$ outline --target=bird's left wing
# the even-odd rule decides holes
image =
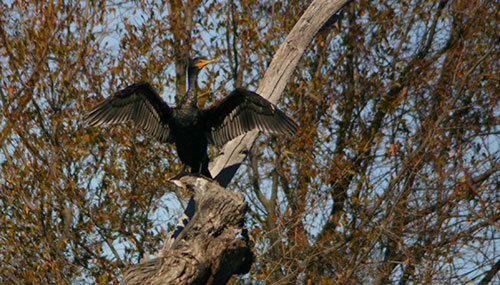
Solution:
[[[297,127],[294,121],[274,105],[256,93],[242,88],[238,88],[220,102],[203,111],[204,118],[206,123],[209,141],[214,144],[221,146],[232,139],[250,130],[257,129],[263,132],[272,134],[293,135]]]
[[[132,119],[138,125],[145,129],[148,133],[156,138],[161,142],[166,142],[170,141],[170,129],[168,124],[171,114],[171,109],[162,99],[153,88],[150,84],[142,82],[133,84],[117,92],[112,96],[106,99],[90,111],[85,118],[85,121],[92,126],[108,125],[125,122]]]

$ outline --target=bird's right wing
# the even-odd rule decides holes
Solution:
[[[149,83],[139,83],[133,84],[117,92],[112,96],[106,99],[94,108],[86,115],[85,120],[90,126],[112,125],[113,124],[125,122],[132,119],[136,124],[145,129],[148,133],[162,142],[166,142],[170,141],[170,129],[168,125],[171,115],[171,109],[162,99]]]

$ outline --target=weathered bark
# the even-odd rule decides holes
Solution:
[[[245,212],[247,207],[242,194],[228,191],[214,182],[201,177],[185,176],[179,180],[184,186],[194,192],[195,214],[187,226],[171,246],[162,249],[156,258],[144,261],[130,268],[126,273],[121,284],[225,284],[233,274],[243,274],[248,272],[253,260],[253,243],[249,238],[246,230],[243,225]]]

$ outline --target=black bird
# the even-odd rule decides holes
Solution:
[[[276,134],[293,135],[296,130],[296,124],[274,105],[256,93],[242,88],[237,88],[221,101],[204,110],[200,110],[197,105],[198,91],[197,79],[199,71],[206,65],[214,61],[201,57],[189,60],[188,73],[188,91],[177,107],[171,108],[166,104],[150,84],[143,82],[133,84],[119,91],[99,104],[87,114],[85,121],[91,126],[109,125],[132,120],[161,142],[174,142],[178,155],[184,166],[183,170],[180,175],[184,174],[186,165],[190,165],[191,173],[200,174],[212,178],[208,168],[209,159],[207,153],[207,147],[208,143],[221,146],[232,139],[254,128],[267,133]]]

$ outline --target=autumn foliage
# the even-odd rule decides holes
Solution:
[[[257,258],[249,275],[241,278],[259,284],[437,284],[499,281],[500,257],[499,230],[499,83],[498,4],[487,0],[430,1],[357,1],[345,8],[339,21],[321,29],[303,56],[278,105],[300,124],[297,135],[290,139],[261,136],[229,188],[244,193],[249,204],[248,226],[256,242]],[[221,1],[172,0],[168,1],[3,1],[0,8],[0,281],[10,284],[77,283],[118,283],[125,269],[145,255],[157,253],[182,210],[189,193],[175,192],[166,180],[181,169],[172,145],[162,145],[131,124],[109,128],[89,128],[83,124],[82,118],[97,102],[133,82],[149,81],[172,106],[185,91],[185,59],[189,54],[220,58],[219,63],[205,70],[200,81],[203,104],[215,101],[238,85],[254,90],[278,47],[310,1]]]

